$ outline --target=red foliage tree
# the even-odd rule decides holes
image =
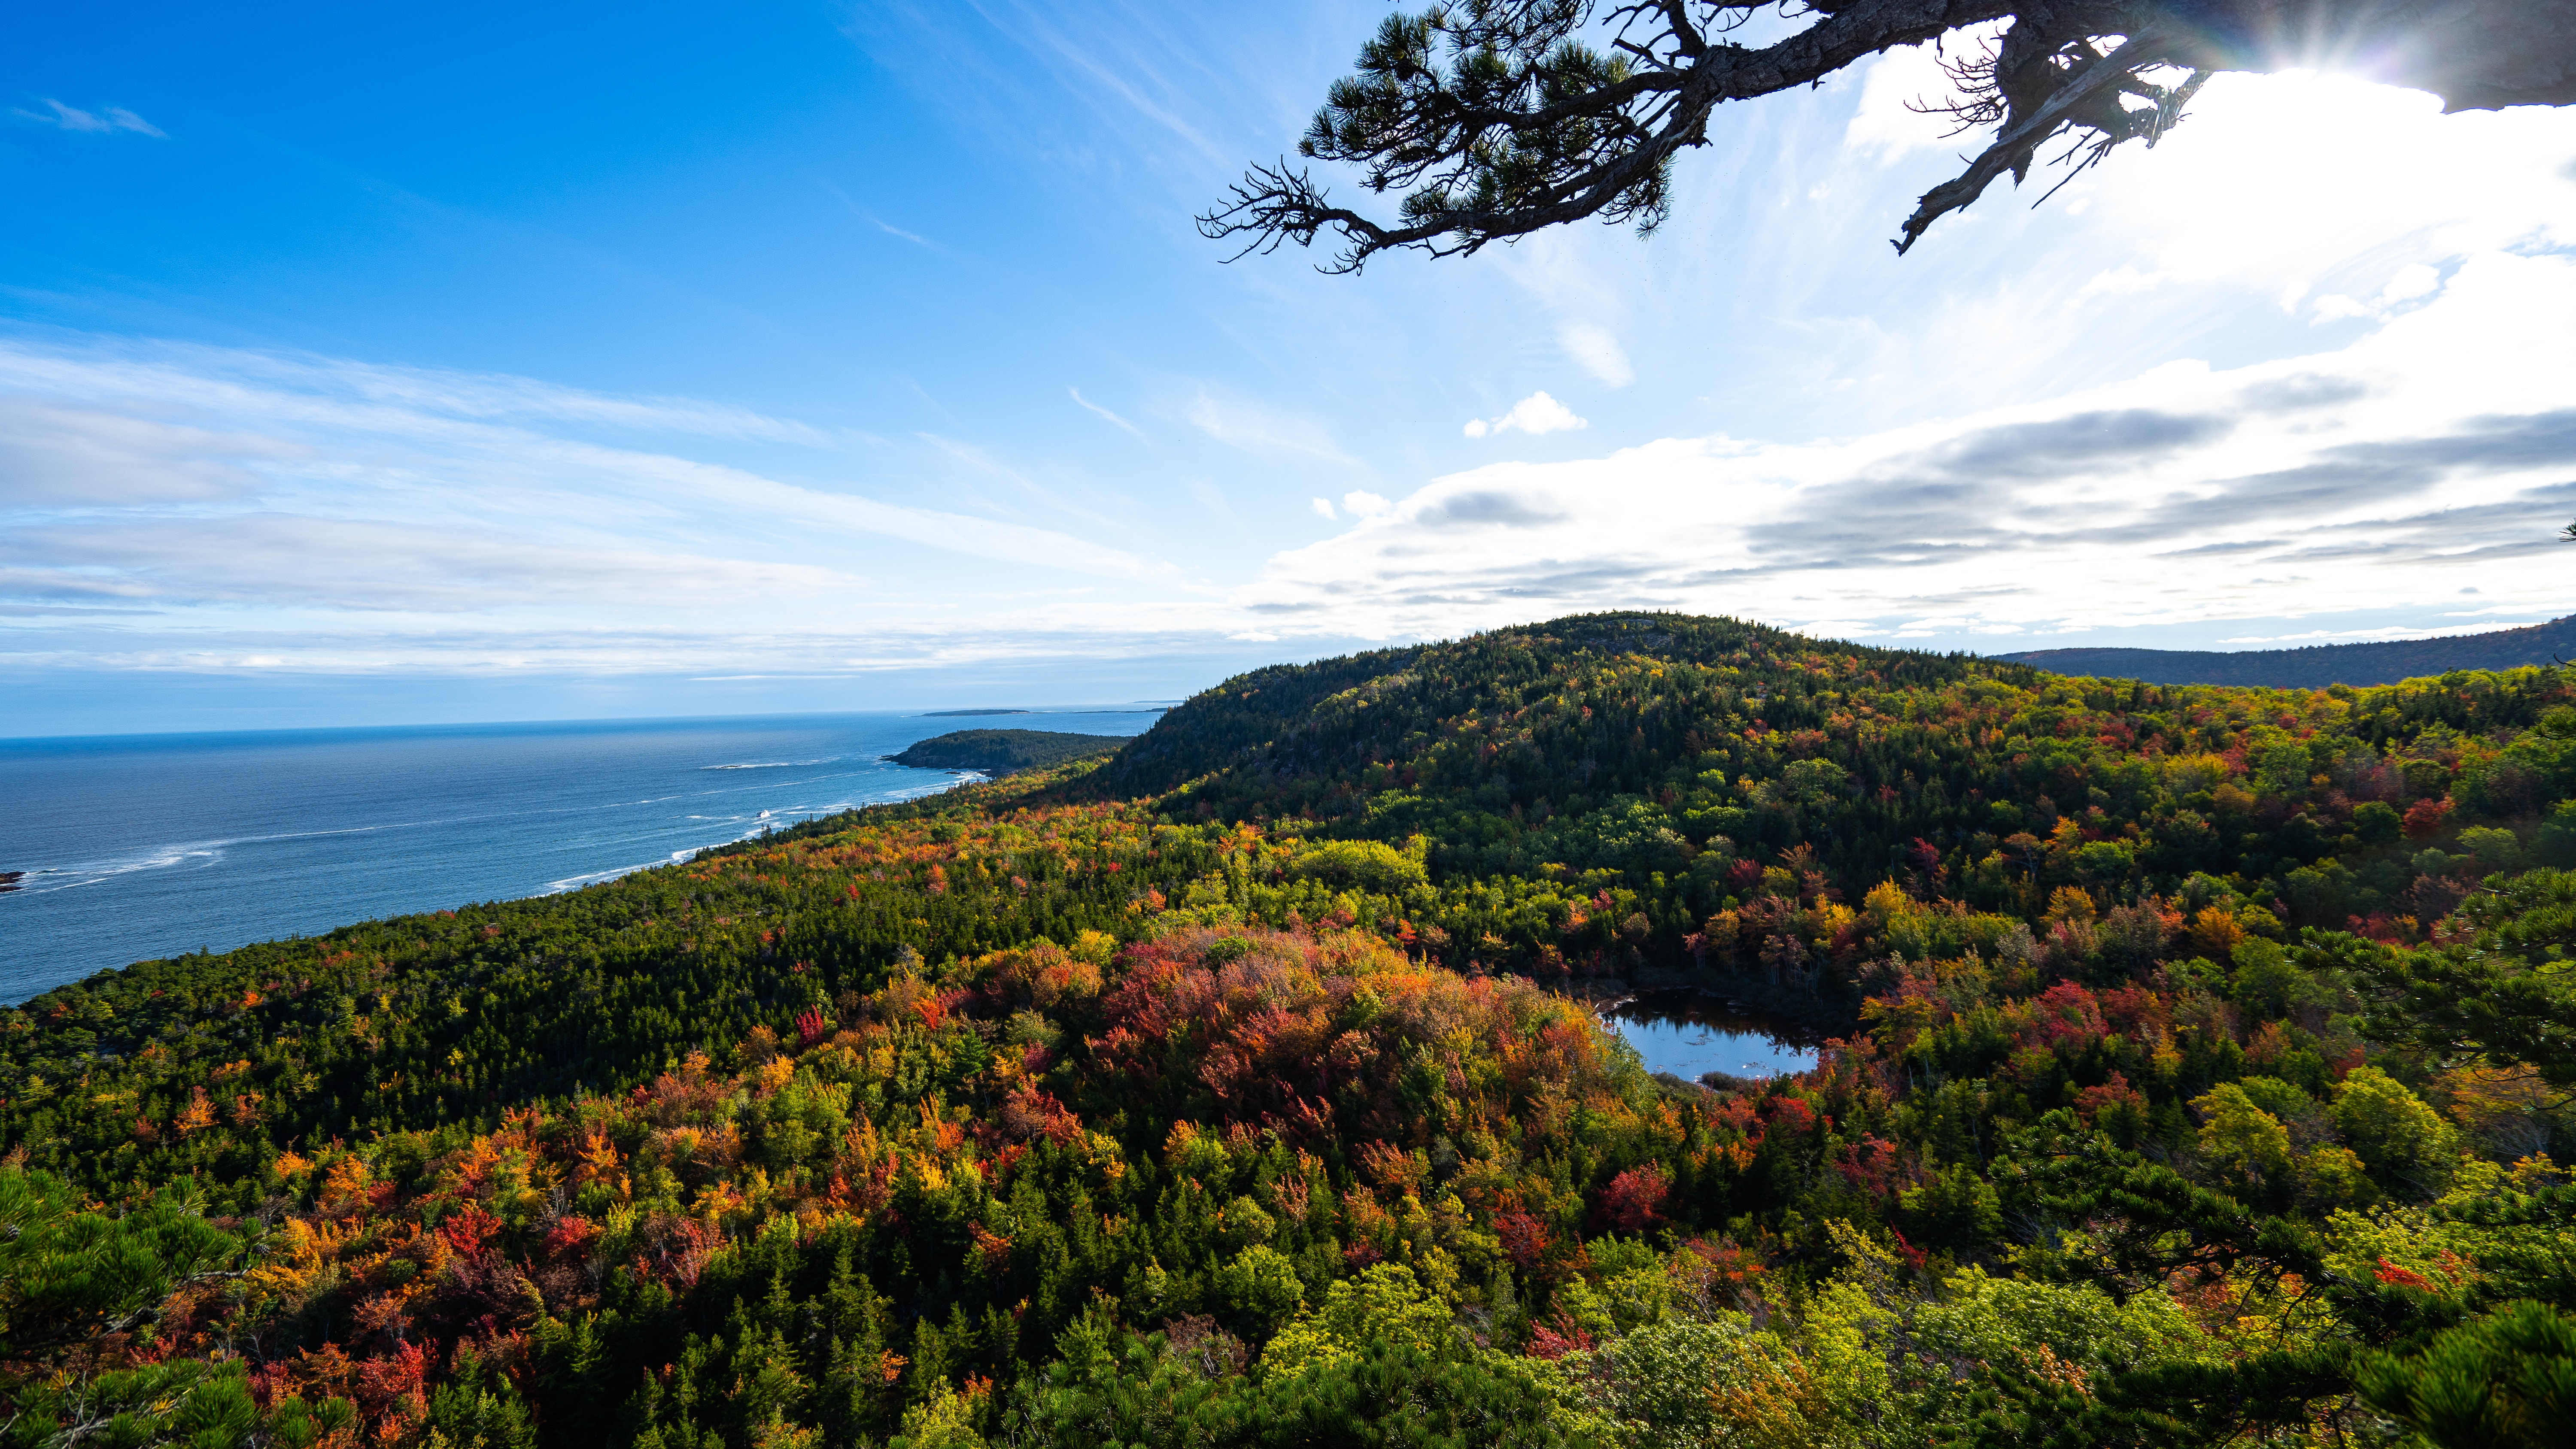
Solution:
[[[1662,1221],[1661,1208],[1669,1192],[1669,1180],[1660,1164],[1650,1163],[1619,1173],[1600,1195],[1599,1210],[1602,1221],[1619,1231],[1642,1232]]]
[[[1524,1210],[1516,1207],[1495,1215],[1493,1226],[1505,1254],[1523,1274],[1533,1272],[1544,1260],[1553,1243],[1553,1238],[1545,1224]]]
[[[2410,839],[2421,840],[2439,834],[2454,804],[2447,798],[2421,799],[2406,811],[2401,826],[2403,834]]]

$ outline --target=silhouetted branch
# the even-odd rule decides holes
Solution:
[[[2056,137],[2072,142],[2057,162],[2079,175],[2131,139],[2155,146],[2213,72],[2358,62],[2384,79],[2438,91],[2453,110],[2576,102],[2576,6],[2496,0],[1794,0],[1775,6],[1732,0],[1465,0],[1388,18],[1362,50],[1355,74],[1335,83],[1298,149],[1304,159],[1352,164],[1370,194],[1401,193],[1394,220],[1382,222],[1331,201],[1307,169],[1258,166],[1197,224],[1207,237],[1240,242],[1235,258],[1332,233],[1340,244],[1326,271],[1357,272],[1375,253],[1405,247],[1450,256],[1589,216],[1653,231],[1669,214],[1672,158],[1705,143],[1715,107],[1818,83],[1867,57],[2002,21],[2001,37],[1947,67],[1958,94],[1926,108],[1997,135],[1955,178],[1925,193],[1894,244],[1902,254],[1941,216],[1971,204],[2002,174],[2024,180],[2040,148]],[[1727,39],[1758,14],[1812,22],[1765,47]]]

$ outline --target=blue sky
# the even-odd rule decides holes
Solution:
[[[1903,104],[1941,85],[1927,57],[1900,54],[1821,90],[1741,107],[1680,167],[1675,217],[1655,239],[1588,227],[1450,262],[1396,256],[1335,279],[1292,252],[1230,265],[1189,223],[1248,162],[1284,152],[1385,7],[984,4],[444,8],[392,16],[313,7],[58,6],[20,18],[0,84],[0,734],[1177,697],[1248,665],[1603,607],[1725,611],[1838,636],[1993,650],[2085,643],[2224,648],[2496,626],[2571,612],[2550,535],[2576,511],[2576,115],[2441,115],[2432,99],[2334,75],[2219,79],[2153,155],[2133,147],[2041,208],[1998,191],[1899,260],[1884,239],[1960,149]]]

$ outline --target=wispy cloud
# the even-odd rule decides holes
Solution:
[[[39,112],[13,107],[13,113],[22,118],[66,131],[107,134],[121,132],[139,134],[157,138],[166,138],[166,132],[124,107],[108,106],[95,111],[72,107],[56,99],[48,98],[41,102],[49,112]]]
[[[662,435],[827,446],[835,436],[810,425],[740,407],[694,399],[609,395],[521,377],[381,365],[295,352],[224,349],[191,344],[100,341],[73,347],[45,346],[32,341],[0,341],[0,391],[127,404],[134,408],[362,428],[380,426],[409,435],[434,430],[446,423],[590,426],[624,435]]]
[[[1238,158],[1208,136],[1203,125],[1185,113],[1191,107],[1191,87],[1171,72],[1203,70],[1182,46],[1174,45],[1146,17],[1129,12],[1085,29],[1067,25],[1068,12],[1056,7],[986,2],[976,6],[996,31],[1018,42],[1047,64],[1044,70],[1062,79],[1088,81],[1075,89],[1124,109],[1179,140],[1206,161],[1219,166],[1233,165]]]
[[[855,216],[881,232],[926,248],[934,246],[928,239],[916,233],[896,226],[857,202],[838,187],[827,181],[822,183],[823,188]]]
[[[1614,333],[1599,324],[1584,322],[1569,322],[1559,329],[1559,339],[1566,352],[1593,377],[1610,387],[1624,387],[1635,380],[1634,368]]]
[[[1326,429],[1316,422],[1253,402],[1221,396],[1212,391],[1202,389],[1187,408],[1187,419],[1209,437],[1234,447],[1257,452],[1292,452],[1348,465],[1356,461],[1337,446]]]
[[[1050,609],[956,621],[851,620],[829,628],[765,629],[746,619],[710,629],[684,619],[661,625],[614,625],[538,631],[515,627],[479,627],[471,615],[440,616],[433,631],[357,617],[291,629],[204,626],[154,631],[141,626],[131,610],[54,610],[51,618],[0,630],[0,669],[75,667],[87,670],[206,673],[251,670],[344,676],[394,673],[459,677],[571,673],[725,678],[841,678],[890,671],[1004,663],[1040,670],[1071,660],[1112,660],[1208,651],[1223,637],[1179,614],[1158,612],[1113,618],[1094,611]],[[1229,650],[1239,668],[1256,662]],[[0,606],[0,619],[19,612]]]
[[[1241,28],[1219,19],[1129,4],[1071,8],[1001,0],[938,4],[888,1],[849,9],[848,33],[897,76],[924,75],[914,62],[921,53],[951,56],[945,79],[921,86],[921,103],[970,120],[1015,153],[1087,170],[1116,167],[1188,172],[1193,186],[1240,167],[1243,143],[1221,139],[1245,107],[1247,89],[1288,84],[1275,64],[1247,65],[1229,42],[1240,42]]]
[[[0,535],[0,593],[45,602],[106,597],[159,603],[288,606],[364,612],[489,613],[524,605],[561,602],[663,609],[755,595],[783,606],[852,594],[865,588],[861,580],[831,568],[712,556],[530,544],[488,532],[420,527],[399,522],[256,513],[208,519],[139,519],[112,526],[64,524],[13,528]]]
[[[202,502],[246,496],[263,486],[255,467],[260,461],[304,457],[310,450],[272,438],[178,425],[101,410],[59,405],[37,398],[0,396],[0,509],[98,508],[150,503]]]
[[[1930,43],[1891,50],[1869,64],[1861,77],[1861,97],[1843,136],[1846,150],[1885,163],[1923,151],[1955,150],[1959,144],[1946,117],[1936,110],[1953,99],[1956,89],[1944,67],[1943,52]],[[2000,25],[1986,25],[1942,43],[1961,55],[1973,54],[1978,46],[1992,43]]]
[[[1078,405],[1131,434],[1141,437],[1143,432],[1132,423],[1112,410],[1092,402],[1082,396],[1077,387],[1068,387],[1068,393]]]
[[[692,400],[619,398],[514,379],[386,369],[331,360],[128,343],[82,349],[0,340],[0,607],[0,657],[25,658],[96,608],[157,607],[173,640],[220,626],[262,635],[261,652],[303,659],[331,616],[460,616],[483,621],[480,629],[435,624],[440,643],[401,621],[378,625],[378,655],[447,657],[465,634],[560,658],[583,656],[578,639],[652,623],[679,637],[713,631],[863,636],[1042,611],[1056,631],[1125,604],[1150,621],[1177,570],[1156,559],[1067,530],[876,495],[854,482],[793,481],[740,463],[638,444],[677,433],[717,445],[804,443],[821,471],[843,471],[854,443],[796,422]],[[950,588],[959,570],[936,559],[968,559],[1016,584],[1018,597],[976,602]],[[917,455],[1017,477],[983,450],[955,444]],[[1065,599],[1103,579],[1147,591],[1068,608]],[[94,638],[76,653],[164,657],[122,624],[125,644],[106,650]]]

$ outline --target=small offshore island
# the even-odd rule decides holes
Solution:
[[[947,733],[914,743],[898,754],[884,757],[895,763],[916,768],[980,771],[997,777],[1023,770],[1044,768],[1109,753],[1128,743],[1128,737],[1012,729],[969,729]],[[983,711],[954,711],[945,713],[987,713]]]

